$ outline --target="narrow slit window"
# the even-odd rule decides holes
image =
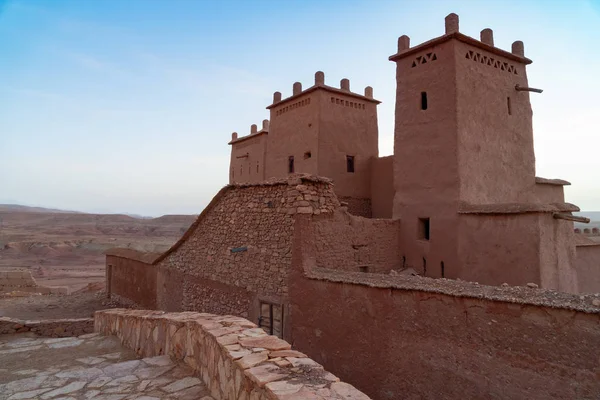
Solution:
[[[427,110],[428,106],[427,92],[421,92],[421,109],[423,110]]]
[[[512,115],[512,109],[511,98],[509,97],[507,97],[507,109],[508,115]]]
[[[288,172],[290,173],[294,173],[295,168],[294,163],[294,157],[292,156],[290,156],[288,160]]]
[[[444,278],[445,276],[445,266],[443,261],[442,260],[440,265],[441,267],[441,277]]]
[[[256,172],[259,173],[259,162],[257,162],[256,167]]]
[[[423,276],[426,276],[427,274],[427,262],[425,258],[423,258]]]
[[[430,219],[428,218],[419,218],[419,225],[418,238],[422,240],[430,240]]]
[[[350,156],[348,155],[346,156],[347,168],[347,172],[352,173],[356,172],[355,171],[355,163],[354,156]]]

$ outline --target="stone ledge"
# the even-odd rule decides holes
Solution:
[[[594,314],[600,314],[600,294],[585,294],[577,295],[545,289],[532,288],[525,286],[493,286],[481,285],[477,283],[440,278],[436,279],[418,276],[394,275],[343,271],[314,267],[305,272],[305,276],[310,279],[367,286],[371,287],[402,290],[410,290],[443,294],[451,296],[481,299],[506,302],[527,305],[544,306],[552,308],[560,308]]]
[[[10,334],[30,332],[34,333],[40,336],[53,337],[66,337],[77,336],[88,333],[92,333],[94,329],[94,320],[91,318],[69,319],[39,320],[23,320],[6,317],[0,317],[0,334]]]
[[[349,384],[344,383],[317,363],[300,352],[292,350],[290,344],[283,340],[267,334],[253,323],[240,317],[191,312],[167,313],[160,311],[114,309],[95,312],[95,330],[106,335],[113,334],[118,336],[123,344],[144,357],[168,355],[191,366],[209,389],[213,397],[218,400],[287,400],[308,398],[316,400],[369,400],[367,396]]]

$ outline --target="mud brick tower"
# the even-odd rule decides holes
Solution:
[[[363,95],[351,91],[349,79],[341,79],[340,89],[326,85],[324,73],[319,71],[315,75],[314,85],[303,91],[301,82],[294,83],[292,96],[282,99],[281,92],[275,92],[272,104],[267,107],[270,112],[270,121],[263,121],[263,129],[258,131],[256,125],[252,126],[250,135],[238,138],[236,132],[232,136],[230,182],[255,182],[271,178],[281,178],[295,172],[325,176],[334,180],[336,193],[342,201],[347,202],[350,211],[358,215],[371,217],[371,161],[378,156],[377,106],[380,102],[374,99],[372,87],[366,87]]]
[[[401,36],[398,41],[398,52],[389,59],[396,63],[396,92],[394,170],[394,200],[393,217],[402,220],[402,234],[407,263],[429,276],[453,277],[491,283],[500,280],[520,282],[524,279],[572,292],[571,252],[565,244],[572,240],[572,230],[569,223],[553,218],[552,212],[573,210],[565,204],[562,188],[564,181],[536,178],[531,109],[529,91],[542,92],[528,87],[526,68],[532,61],[525,57],[523,42],[513,42],[511,53],[495,47],[492,29],[484,29],[479,40],[460,34],[457,14],[446,16],[444,35],[413,47],[408,36]],[[510,257],[518,257],[518,266],[511,267]]]

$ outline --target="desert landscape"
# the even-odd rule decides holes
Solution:
[[[195,219],[195,215],[167,215],[156,218],[138,218],[121,214],[91,214],[16,205],[0,205],[0,270],[29,270],[39,285],[67,287],[71,293],[81,290],[91,284],[104,285],[105,250],[113,247],[128,248],[146,252],[162,252],[169,248],[183,233]]]

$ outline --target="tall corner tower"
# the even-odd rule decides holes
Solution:
[[[388,59],[396,63],[396,80],[397,84],[395,117],[394,174],[395,195],[393,217],[403,219],[403,243],[409,253],[413,252],[411,266],[431,264],[426,254],[435,254],[435,263],[439,264],[457,258],[454,248],[458,248],[455,232],[459,208],[464,204],[496,204],[522,201],[525,193],[530,193],[535,185],[535,160],[533,144],[532,115],[527,84],[526,67],[532,61],[524,57],[523,42],[513,42],[511,53],[495,47],[491,29],[484,29],[479,40],[467,36],[459,32],[459,21],[457,14],[449,14],[445,20],[445,34],[411,48],[409,36],[401,36],[398,41],[398,52]],[[421,241],[425,232],[428,239]]]

